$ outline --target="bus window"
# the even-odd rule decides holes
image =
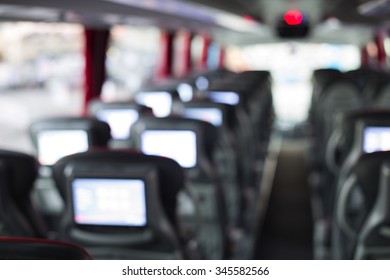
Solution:
[[[73,24],[59,24],[19,22],[15,23],[0,23],[0,30],[0,148],[9,149],[32,153],[34,149],[28,136],[28,128],[31,122],[37,119],[53,116],[72,116],[80,115],[82,111],[82,97],[81,90],[84,64],[83,53],[83,31],[82,26]]]
[[[155,70],[157,59],[160,34],[158,28],[150,27],[115,26],[111,30],[111,38],[108,49],[106,59],[107,79],[103,87],[102,94],[102,99],[107,102],[126,101],[132,98],[137,91],[151,80]]]
[[[226,62],[228,68],[234,71],[241,71],[247,69],[270,70],[273,78],[273,87],[274,105],[278,120],[278,124],[281,129],[289,129],[305,121],[307,117],[312,93],[311,76],[315,69],[326,68],[332,68],[346,71],[358,68],[360,65],[360,53],[358,47],[350,45],[322,44],[309,43],[289,43],[263,44],[248,46],[240,48],[236,47],[232,47],[228,49]]]

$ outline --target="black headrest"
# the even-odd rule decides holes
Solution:
[[[221,80],[221,81],[214,83],[208,90],[208,91],[213,92],[213,91],[226,92],[236,92],[241,95],[246,96],[250,95],[251,91],[253,90],[253,86],[252,83],[247,81],[243,82],[238,82],[238,83],[233,80]]]
[[[378,109],[364,109],[362,110],[358,110],[350,112],[347,112],[341,115],[341,121],[345,124],[347,125],[351,123],[356,123],[356,121],[364,120],[371,121],[376,121],[381,122],[386,121],[390,121],[390,110]]]
[[[382,75],[380,74],[384,72],[383,71],[373,68],[364,67],[360,68],[352,70],[345,72],[346,75],[351,77],[354,79],[369,78],[373,76]]]
[[[33,187],[33,183],[37,177],[38,171],[38,163],[35,158],[29,155],[23,153],[11,151],[0,150],[0,160],[4,172],[7,176],[7,181],[10,188],[9,190],[10,194],[14,197],[21,197],[28,196]]]
[[[3,260],[92,260],[91,256],[82,248],[76,245],[64,242],[40,239],[26,238],[0,237],[0,259]]]
[[[342,142],[338,143],[339,148],[341,148],[340,152],[342,153],[341,158],[346,157],[352,147],[354,141],[356,136],[356,124],[360,122],[364,122],[368,125],[383,125],[387,123],[390,127],[390,110],[363,109],[351,112],[341,113],[337,116],[337,124],[336,128],[342,136]]]
[[[380,84],[384,81],[389,79],[389,74],[382,71],[378,69],[368,68],[361,68],[353,70],[352,70],[345,73],[346,76],[354,80],[359,86],[363,91],[367,86],[373,87],[372,88],[372,90],[376,91],[380,86]],[[375,92],[371,93],[375,95]]]
[[[376,125],[385,124],[387,121],[390,126],[390,110],[370,109],[365,109],[363,110],[359,110],[351,112],[347,112],[339,115],[339,122],[340,128],[346,133],[343,133],[345,136],[354,137],[354,132],[356,123],[361,121],[371,123],[369,124]]]
[[[238,73],[238,74],[239,77],[258,78],[256,79],[261,78],[267,79],[271,77],[271,75],[270,71],[266,70],[249,70]]]
[[[318,69],[313,71],[312,78],[313,87],[312,106],[318,106],[317,101],[324,89],[324,86],[332,80],[337,79],[343,75],[343,73],[338,70],[334,69]]]
[[[79,129],[87,131],[88,136],[89,140],[89,144],[93,146],[106,146],[108,141],[110,140],[111,134],[110,128],[108,124],[95,118],[85,117],[65,117],[61,118],[51,118],[47,119],[39,120],[35,122],[30,126],[30,131],[31,135],[34,144],[37,148],[37,135],[40,131],[51,130],[66,130]]]
[[[333,77],[328,79],[324,79],[322,83],[321,93],[320,91],[319,96],[321,99],[322,97],[327,95],[329,89],[333,88],[334,86],[341,85],[347,85],[355,89],[358,94],[360,95],[362,94],[356,81],[349,77],[344,74],[340,75],[337,74]]]
[[[338,69],[330,68],[319,68],[321,69],[316,69],[314,70],[312,75],[315,77],[323,75],[327,75],[333,73],[341,73]]]
[[[210,81],[215,80],[217,80],[223,78],[228,75],[235,73],[223,68],[219,68],[221,69],[217,69],[206,72],[198,75],[199,76],[197,77],[202,76],[210,80]]]
[[[217,143],[218,137],[218,129],[209,123],[203,121],[191,119],[182,118],[178,117],[156,118],[150,117],[144,117],[139,119],[131,128],[131,134],[138,149],[140,146],[140,137],[143,131],[148,130],[193,130],[197,135],[200,145],[197,146],[201,149],[205,156],[211,157],[213,153]]]
[[[372,99],[380,98],[383,94],[388,94],[385,92],[387,92],[390,85],[390,77],[388,73],[386,73],[386,77],[384,74],[380,77],[377,78],[376,84],[371,95]],[[376,104],[377,106],[381,104]]]
[[[367,209],[371,209],[376,199],[377,194],[379,185],[379,181],[381,173],[381,169],[382,165],[386,162],[390,162],[390,151],[388,152],[377,152],[365,154],[362,155],[352,170],[352,174],[356,174],[357,178],[358,184],[361,188],[365,197],[365,200],[367,204]]]
[[[98,168],[106,166],[113,168],[117,168],[122,165],[132,165],[137,166],[143,164],[151,165],[157,169],[159,181],[161,201],[164,208],[167,212],[168,217],[174,225],[175,223],[176,200],[178,192],[184,187],[185,176],[180,165],[174,161],[170,159],[162,157],[145,155],[137,152],[126,150],[117,150],[113,151],[101,150],[97,150],[71,155],[63,158],[56,163],[53,167],[53,175],[57,186],[62,197],[66,199],[67,177],[66,179],[65,171],[66,167],[72,164],[76,164],[79,166],[83,164]],[[127,174],[123,174],[125,178]]]
[[[314,86],[322,86],[329,81],[333,80],[331,79],[336,79],[340,77],[342,77],[343,73],[338,70],[334,69],[318,69],[313,71],[312,78]]]
[[[269,71],[263,70],[257,70],[255,71],[245,71],[235,74],[235,76],[232,76],[232,80],[236,82],[237,81],[242,81],[247,83],[248,85],[256,87],[258,85],[264,84],[270,82],[271,80],[271,74]]]

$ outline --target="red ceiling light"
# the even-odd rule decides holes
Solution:
[[[297,10],[290,10],[286,12],[284,16],[284,20],[287,24],[292,26],[296,25],[300,25],[301,24],[303,20],[303,16],[301,12]]]

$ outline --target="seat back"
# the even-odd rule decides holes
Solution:
[[[330,239],[333,229],[335,221],[334,217],[335,213],[336,202],[343,186],[353,167],[361,156],[366,152],[371,152],[382,146],[381,134],[386,138],[386,127],[390,125],[390,115],[388,111],[368,110],[360,110],[337,115],[337,120],[335,128],[326,146],[326,163],[321,171],[321,184],[318,193],[318,197],[320,200],[322,218],[326,225],[326,229],[323,230],[325,236]],[[359,196],[357,193],[355,200],[359,201]],[[330,240],[325,242],[330,243]]]
[[[185,103],[182,110],[181,115],[186,118],[203,120],[212,124],[219,129],[219,140],[214,154],[217,172],[219,173],[225,187],[225,200],[229,206],[228,208],[229,218],[232,224],[237,224],[240,215],[241,201],[241,190],[238,179],[238,175],[239,171],[238,166],[238,153],[236,152],[237,144],[237,140],[233,132],[233,126],[234,110],[233,106],[225,104],[215,103],[208,100],[198,100]]]
[[[51,174],[51,166],[62,157],[72,154],[85,151],[93,147],[105,147],[110,139],[110,128],[108,124],[95,118],[71,117],[65,117],[61,118],[52,118],[35,121],[30,127],[30,135],[36,151],[41,167],[39,171],[40,175],[35,185],[33,196],[48,225],[52,238],[55,238],[56,233],[58,226],[59,217],[63,210],[64,204],[55,187]]]
[[[39,162],[43,165],[52,165],[59,159],[64,156],[74,153],[83,152],[94,146],[106,146],[110,138],[111,133],[109,125],[105,122],[92,118],[67,117],[63,118],[53,118],[35,121],[30,127],[30,134],[38,155]]]
[[[331,137],[337,142],[333,144],[329,143],[333,148],[327,151],[331,153],[338,153],[338,159],[334,169],[339,169],[338,177],[342,180],[347,175],[358,159],[362,154],[386,150],[390,148],[386,143],[386,140],[390,131],[390,111],[386,110],[360,110],[341,116],[340,124],[334,133],[337,137]]]
[[[202,253],[204,258],[211,259],[220,259],[225,257],[227,234],[226,230],[227,220],[226,208],[224,198],[224,187],[221,183],[221,179],[216,171],[214,153],[218,138],[218,132],[217,128],[206,122],[190,119],[171,117],[169,118],[141,118],[133,125],[131,133],[136,148],[147,154],[151,154],[173,158],[186,170],[186,175],[194,190],[200,198],[200,210],[203,223],[198,238]]]
[[[239,135],[237,143],[237,150],[240,155],[240,177],[239,179],[242,186],[246,188],[253,187],[253,174],[254,158],[256,146],[256,142],[254,130],[249,112],[248,100],[249,94],[246,92],[236,90],[237,86],[233,88],[228,84],[224,82],[220,82],[208,90],[207,96],[212,102],[227,104],[234,106],[236,124],[234,128],[234,134]],[[240,90],[249,90],[245,85],[237,88]]]
[[[363,100],[361,97],[361,93],[355,83],[351,80],[343,78],[334,80],[327,85],[319,99],[319,106],[317,111],[319,118],[315,125],[316,135],[316,139],[319,158],[317,160],[320,162],[324,162],[326,154],[326,145],[335,127],[336,120],[336,116],[341,113],[357,110],[363,106]]]
[[[184,178],[182,170],[178,164],[170,159],[152,156],[127,151],[93,151],[65,157],[58,162],[53,167],[55,181],[59,190],[65,201],[66,209],[61,221],[59,235],[62,240],[69,241],[86,247],[94,258],[105,259],[175,259],[184,257],[182,247],[179,238],[176,219],[177,197],[179,192],[184,186]]]
[[[34,182],[37,177],[38,171],[38,163],[32,156],[17,152],[0,150],[0,221],[1,225],[0,230],[0,235],[26,237],[46,237],[46,227],[41,216],[34,206],[31,200],[31,194]]]
[[[390,111],[362,111],[347,115],[342,131],[343,135],[341,142],[341,157],[344,157],[337,179],[333,193],[331,197],[331,203],[333,211],[332,228],[332,239],[334,243],[333,247],[335,251],[333,253],[336,258],[344,258],[343,252],[347,251],[351,253],[351,248],[339,250],[338,248],[343,248],[343,243],[348,242],[344,239],[350,239],[354,236],[350,233],[345,234],[338,224],[338,218],[340,215],[340,208],[345,207],[346,201],[343,201],[348,197],[350,203],[354,205],[356,209],[362,200],[362,195],[358,188],[353,188],[350,177],[352,171],[361,157],[367,154],[389,150],[388,140],[390,136]],[[352,258],[349,254],[348,258]]]
[[[390,259],[390,246],[389,223],[390,219],[389,215],[390,195],[390,153],[386,151],[385,155],[381,155],[382,158],[378,159],[380,166],[375,166],[375,169],[371,168],[368,171],[365,166],[360,167],[356,171],[359,178],[363,172],[365,177],[371,181],[371,177],[379,177],[377,188],[373,188],[370,181],[370,185],[362,183],[362,191],[366,200],[366,206],[369,211],[361,227],[358,232],[356,244],[353,256],[354,259]],[[371,163],[372,165],[376,163]]]
[[[335,210],[334,223],[332,235],[333,241],[333,256],[335,259],[370,258],[381,258],[390,256],[389,243],[389,237],[385,234],[385,230],[388,225],[388,213],[389,191],[389,180],[388,168],[390,160],[390,152],[375,152],[362,155],[357,162],[346,179],[341,185],[339,193],[335,205]]]

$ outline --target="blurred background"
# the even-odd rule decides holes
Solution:
[[[33,149],[26,133],[31,122],[39,118],[51,116],[80,115],[82,111],[82,82],[84,67],[84,43],[82,25],[66,24],[11,22],[0,24],[0,113],[0,147],[32,153]],[[251,69],[270,70],[274,80],[274,102],[280,128],[288,129],[306,120],[311,96],[311,74],[314,69],[323,68],[333,68],[345,71],[358,68],[360,64],[360,53],[358,47],[351,45],[339,45],[290,42],[241,46],[226,46],[225,63],[227,68],[233,71],[239,71]],[[102,99],[111,102],[131,99],[138,90],[152,83],[158,58],[160,31],[156,27],[128,26],[116,26],[111,29],[111,36],[106,59],[107,77],[103,87]],[[200,39],[195,38],[192,43],[193,50],[199,50]],[[191,58],[197,62],[201,54],[194,51]],[[209,68],[217,67],[216,62],[208,60]],[[209,51],[213,51],[212,46]]]

